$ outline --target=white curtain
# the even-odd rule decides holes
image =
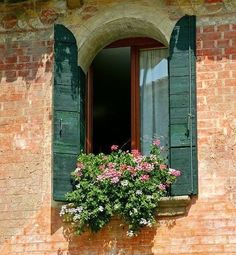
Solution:
[[[161,145],[164,146],[167,156],[168,140],[169,110],[168,87],[168,61],[167,63],[168,49],[155,49],[153,50],[142,50],[140,53],[140,92],[141,106],[140,104],[141,112],[141,150],[144,154],[148,154],[150,150],[150,145],[153,139],[161,139]]]

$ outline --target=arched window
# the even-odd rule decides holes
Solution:
[[[134,140],[140,139],[141,148],[145,153],[145,147],[144,140],[146,134],[154,135],[159,128],[163,134],[168,135],[168,155],[169,165],[173,168],[182,170],[182,175],[178,180],[171,188],[171,195],[184,195],[197,194],[197,167],[196,144],[196,131],[195,82],[196,78],[195,71],[195,44],[196,40],[195,31],[195,16],[184,16],[177,23],[172,33],[167,60],[165,51],[144,52],[140,54],[140,71],[137,75],[145,82],[139,84],[141,93],[140,101],[143,108],[139,112],[141,121],[141,125],[136,129],[140,131]],[[71,189],[70,176],[70,172],[73,170],[77,155],[80,151],[85,149],[86,134],[85,129],[86,125],[85,120],[85,75],[80,67],[77,67],[77,49],[75,39],[70,31],[61,25],[55,25],[55,62],[54,97],[54,141],[53,145],[54,157],[54,163],[53,188],[54,200],[63,201],[65,193]],[[148,103],[151,91],[150,88],[155,88],[155,86],[146,86],[151,79],[147,77],[148,72],[142,71],[142,63],[145,70],[145,61],[150,60],[150,65],[158,66],[160,60],[166,59],[159,68],[168,68],[168,89],[158,93],[167,93],[168,112],[163,114],[169,116],[163,121],[164,125],[164,130],[162,130],[162,124],[158,125],[163,117],[162,112],[155,108],[162,99],[161,95],[158,102],[151,103],[152,107]],[[167,70],[160,73],[154,80],[161,80],[163,74],[167,74]],[[142,111],[151,111],[148,109],[152,109],[151,115],[143,114]],[[132,131],[135,132],[135,127],[132,127]],[[153,127],[148,126],[151,122]],[[104,125],[109,125],[109,123],[104,123]]]

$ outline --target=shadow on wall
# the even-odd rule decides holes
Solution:
[[[40,82],[40,78],[42,78],[47,73],[52,71],[53,55],[53,41],[42,40],[38,40],[32,41],[11,41],[4,44],[0,44],[0,72],[0,82],[3,82],[3,78],[6,83],[12,83],[20,78],[28,84],[32,81],[36,82],[34,83]]]
[[[128,227],[122,220],[115,216],[108,225],[97,233],[92,233],[89,231],[87,231],[80,236],[75,236],[67,226],[63,224],[60,218],[59,213],[59,209],[53,209],[52,218],[52,222],[51,229],[53,234],[62,227],[63,229],[63,234],[65,238],[68,242],[68,250],[64,250],[60,248],[57,251],[57,255],[72,255],[83,254],[98,255],[96,254],[117,255],[136,254],[149,255],[154,254],[154,244],[158,243],[159,237],[162,238],[161,233],[164,227],[165,233],[169,231],[171,237],[171,231],[175,228],[177,220],[187,217],[189,211],[192,205],[196,203],[197,197],[193,197],[190,205],[186,208],[186,212],[183,216],[161,217],[157,218],[157,222],[155,227],[151,228],[144,228],[137,237],[130,238],[126,235]]]

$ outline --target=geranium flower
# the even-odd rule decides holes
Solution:
[[[85,167],[83,163],[79,162],[77,162],[76,167],[77,165],[77,169],[83,170]]]
[[[103,164],[102,163],[99,167],[99,168],[101,171],[105,170],[105,165]]]
[[[136,157],[140,156],[140,152],[136,149],[132,149],[134,150],[131,150],[131,154],[135,157]]]
[[[120,170],[123,171],[125,171],[127,169],[127,165],[125,164],[121,164],[120,166]]]
[[[160,141],[161,140],[157,139],[153,141],[153,145],[155,146],[159,146],[160,145]]]
[[[175,169],[169,168],[169,170],[170,174],[177,177],[181,175],[181,172],[180,171]]]
[[[141,175],[140,178],[141,181],[148,181],[150,179],[149,175]]]
[[[161,183],[162,184],[158,184],[160,185],[158,186],[160,190],[166,190],[166,185]]]
[[[161,164],[160,166],[160,170],[163,170],[167,168],[168,167],[164,164]]]
[[[118,150],[118,145],[112,145],[111,148],[112,151],[114,151]]]

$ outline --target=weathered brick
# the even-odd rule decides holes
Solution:
[[[236,24],[230,24],[223,18],[212,25],[202,25],[197,28],[197,109],[199,176],[199,195],[191,200],[188,212],[185,216],[158,219],[160,224],[151,229],[146,229],[142,231],[140,236],[132,239],[126,237],[126,228],[120,220],[113,219],[109,226],[97,234],[85,233],[79,237],[68,240],[64,232],[63,225],[59,217],[59,211],[51,206],[51,181],[52,175],[51,166],[52,154],[51,150],[52,128],[49,116],[52,111],[52,85],[53,59],[44,64],[42,56],[53,54],[53,35],[32,41],[26,39],[5,44],[0,43],[0,68],[3,78],[10,77],[14,80],[0,78],[0,181],[0,243],[7,239],[0,250],[3,255],[37,255],[93,254],[180,255],[184,254],[193,255],[211,255],[215,254],[226,255],[235,253],[236,221],[235,217],[236,209],[235,145],[236,93],[236,56],[235,47],[236,39]],[[112,10],[112,6],[124,5],[126,1],[99,0],[89,2],[81,12],[76,12],[81,23],[83,28],[83,19],[87,21],[88,29],[91,16],[96,22],[96,12],[102,5],[103,11],[107,8]],[[206,6],[220,7],[223,1],[217,0],[208,0]],[[179,6],[180,1],[166,1],[166,6]],[[130,4],[135,5],[141,1],[130,1]],[[151,1],[144,1],[146,9]],[[214,20],[213,14],[208,20]],[[14,36],[8,33],[8,38]],[[197,21],[202,22],[199,16]],[[75,38],[80,42],[81,38]],[[191,8],[195,7],[192,2]],[[207,19],[203,18],[205,24]]]

